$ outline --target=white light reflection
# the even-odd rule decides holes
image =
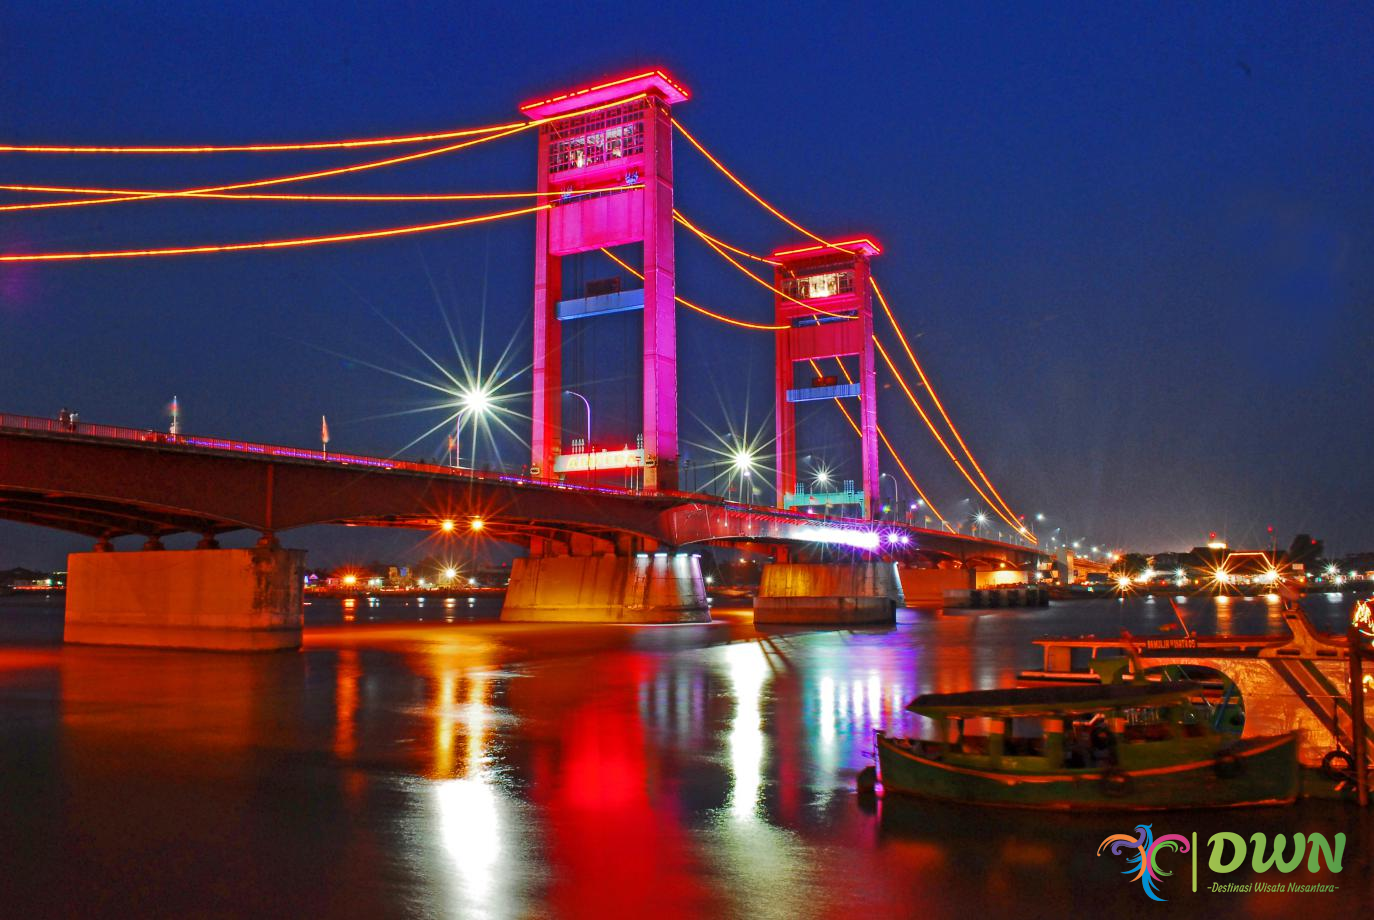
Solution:
[[[763,688],[770,675],[770,669],[761,645],[754,642],[742,642],[726,646],[724,650],[736,705],[728,742],[734,783],[730,800],[730,810],[737,819],[746,820],[755,817],[762,783],[762,765],[764,753],[764,737],[761,725],[760,697]]]
[[[508,860],[510,830],[501,819],[504,803],[490,768],[488,749],[490,676],[486,674],[453,668],[440,671],[433,707],[435,712],[434,773],[440,779],[431,786],[437,814],[438,838],[454,874],[453,911],[458,916],[485,918],[509,915],[500,880],[510,869],[501,865]],[[460,704],[458,693],[461,682],[466,682],[466,696]],[[464,741],[461,750],[455,742],[460,735]]]

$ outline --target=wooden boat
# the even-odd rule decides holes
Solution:
[[[1204,678],[1205,695],[1216,705],[1214,725],[1251,740],[1289,731],[1297,732],[1303,796],[1348,798],[1353,792],[1354,728],[1352,720],[1349,648],[1346,636],[1317,631],[1297,602],[1289,599],[1281,613],[1287,635],[1201,635],[1193,633],[1106,637],[1058,637],[1035,640],[1044,652],[1043,667],[1018,674],[1018,683],[1100,687],[1128,679]],[[1374,762],[1374,708],[1369,708],[1364,719],[1368,762]],[[1361,667],[1366,686],[1374,687],[1374,662],[1366,659]]]
[[[1138,810],[1276,805],[1294,802],[1299,788],[1296,736],[1291,733],[1239,740],[1214,730],[1201,707],[1201,684],[1182,682],[1138,682],[1092,687],[1040,687],[921,695],[906,708],[936,721],[941,741],[890,738],[880,731],[876,736],[880,776],[884,790],[975,804],[1061,810]],[[987,734],[965,732],[971,719],[987,724]]]

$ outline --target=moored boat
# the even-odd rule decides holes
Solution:
[[[1094,687],[1040,687],[921,695],[906,708],[936,721],[940,740],[899,739],[876,734],[880,777],[885,790],[973,804],[1063,810],[1136,810],[1231,807],[1287,804],[1295,800],[1299,787],[1296,736],[1290,733],[1239,740],[1215,730],[1206,718],[1200,683],[1182,681],[1129,683]],[[985,723],[986,734],[965,730]]]

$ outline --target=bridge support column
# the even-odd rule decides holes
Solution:
[[[500,619],[511,621],[642,623],[705,623],[711,620],[699,558],[696,554],[659,552],[620,556],[610,554],[587,556],[553,555],[515,559]]]
[[[967,591],[970,587],[970,576],[968,571],[955,568],[919,568],[902,566],[898,570],[906,607],[944,607],[946,599],[945,591]]]
[[[76,553],[69,555],[64,640],[69,643],[235,651],[294,649],[300,647],[303,612],[302,583],[305,551],[278,548],[202,549],[181,551]]]
[[[895,622],[895,609],[905,601],[895,562],[865,562],[812,564],[800,563],[774,563],[764,567],[760,590],[754,601],[754,619],[756,624],[854,624]]]

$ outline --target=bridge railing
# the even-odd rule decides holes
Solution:
[[[569,483],[501,472],[484,471],[425,463],[193,435],[173,434],[163,431],[0,413],[0,428],[49,433],[238,453],[261,457],[275,457],[385,470],[405,470],[431,475],[458,476],[469,479],[612,495],[643,494],[638,490]],[[678,498],[687,501],[706,501],[745,513],[764,512],[772,519],[785,518],[801,523],[849,528],[882,528],[919,531],[924,528],[855,518],[821,517],[794,511],[754,506],[719,496],[700,493],[660,491],[653,493],[656,497]]]

